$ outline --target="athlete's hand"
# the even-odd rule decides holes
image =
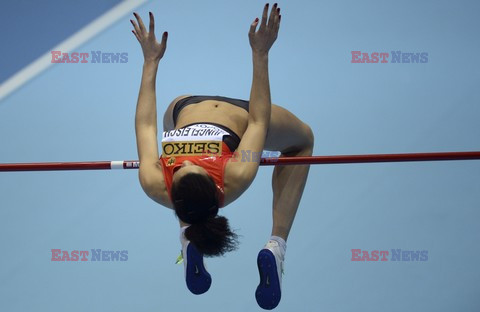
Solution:
[[[167,42],[168,33],[166,32],[163,33],[161,43],[157,42],[154,31],[154,18],[153,14],[149,11],[150,20],[149,29],[148,33],[140,16],[136,13],[133,13],[138,22],[138,26],[134,20],[130,20],[134,28],[132,32],[135,36],[141,45],[144,56],[145,61],[148,62],[152,61],[158,63],[165,53]]]
[[[268,53],[268,52],[277,38],[281,17],[280,12],[280,8],[277,7],[277,3],[274,4],[272,8],[270,13],[270,17],[268,19],[268,10],[269,4],[267,3],[264,8],[261,23],[257,32],[256,28],[259,22],[258,18],[251,24],[249,34],[249,39],[251,47],[253,52],[262,53]]]

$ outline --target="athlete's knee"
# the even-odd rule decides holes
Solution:
[[[305,133],[307,142],[307,146],[313,149],[314,145],[314,134],[310,126],[304,123],[305,131],[304,129]]]
[[[314,142],[314,134],[311,128],[307,124],[303,123],[299,126],[300,132],[296,139],[295,144],[281,151],[283,155],[288,157],[293,156],[310,156],[313,154]]]
[[[301,146],[304,151],[304,152],[312,154],[313,153],[314,143],[314,134],[311,128],[308,124],[304,123],[303,123],[302,127],[303,137],[303,142],[302,146]]]

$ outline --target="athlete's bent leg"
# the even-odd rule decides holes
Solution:
[[[258,253],[257,261],[260,277],[260,281],[255,294],[258,305],[265,309],[274,309],[281,300],[281,288],[283,265],[286,249],[286,242],[295,217],[306,182],[310,165],[291,165],[289,166],[276,166],[272,177],[273,199],[273,219],[272,236],[264,248]],[[311,156],[313,152],[314,137],[311,129],[290,112],[273,104],[271,119],[266,142],[265,149],[280,151],[282,156],[286,157],[299,156]]]
[[[273,222],[272,235],[281,237],[286,241],[293,223],[303,192],[306,182],[310,165],[290,165],[288,166],[275,166],[272,178],[273,198]],[[311,156],[313,152],[314,136],[310,127],[284,108],[273,105],[271,119],[266,142],[265,149],[281,151],[281,156],[287,157],[300,156]]]

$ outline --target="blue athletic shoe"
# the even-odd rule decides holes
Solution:
[[[188,241],[182,246],[182,256],[184,264],[185,277],[186,281],[187,287],[193,294],[199,295],[204,293],[208,291],[211,285],[212,281],[211,277],[206,268],[203,259],[203,255],[195,247],[195,246]],[[182,260],[180,259],[176,262],[178,263]]]
[[[280,255],[280,248],[277,242],[270,240],[265,247],[265,248],[260,251],[257,258],[257,262],[260,278],[260,282],[256,290],[255,295],[258,305],[262,308],[268,310],[274,309],[279,303],[281,299],[281,286],[283,270],[283,259]]]

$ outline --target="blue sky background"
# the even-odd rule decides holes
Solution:
[[[480,4],[475,1],[296,1],[282,2],[282,27],[269,59],[273,103],[281,104],[313,127],[316,139],[315,155],[456,151],[480,150],[480,96],[478,92],[480,65],[476,61],[479,48]],[[260,311],[253,294],[258,283],[256,256],[269,236],[271,224],[271,168],[262,168],[250,189],[237,201],[222,211],[242,236],[240,249],[224,257],[206,260],[214,281],[210,290],[203,296],[190,295],[183,278],[183,266],[173,264],[179,252],[178,225],[171,211],[154,203],[143,194],[135,171],[108,171],[0,173],[0,281],[0,311],[102,310],[135,311]],[[276,311],[478,311],[480,307],[479,291],[480,189],[480,161],[313,166],[288,244],[282,300]],[[128,52],[127,64],[54,64],[0,102],[0,162],[78,161],[136,159],[134,116],[142,65],[142,52],[131,31],[128,15],[74,51]],[[169,30],[169,46],[158,72],[157,95],[159,113],[179,94],[207,94],[248,98],[251,81],[251,58],[247,35],[250,23],[260,14],[264,1],[149,1],[137,10],[144,17],[153,10],[157,23],[157,33]],[[35,1],[2,1],[0,11],[7,12],[0,21],[2,32],[0,75],[1,82],[118,2],[82,1],[82,8],[73,2],[47,1],[31,6]],[[128,250],[128,262],[51,262],[51,248],[66,250]],[[428,250],[428,262],[351,262],[351,248],[366,250]],[[428,64],[351,64],[352,50],[367,52],[428,52]]]

